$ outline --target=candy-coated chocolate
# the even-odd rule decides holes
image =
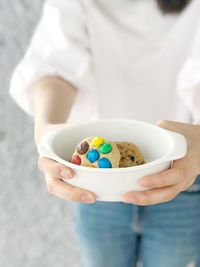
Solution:
[[[102,154],[106,154],[111,152],[112,150],[112,145],[109,143],[105,143],[100,146],[100,151]]]
[[[98,160],[99,158],[99,152],[95,149],[91,149],[87,154],[86,156],[88,160],[92,163]]]
[[[100,137],[96,137],[92,139],[92,145],[97,147],[104,143],[105,142],[104,138]]]
[[[71,161],[71,163],[73,163],[77,165],[81,165],[81,158],[77,155],[73,156],[73,157]]]
[[[77,152],[82,155],[86,153],[87,152],[89,148],[89,144],[85,141],[83,142],[81,142],[79,146],[77,148]]]
[[[109,159],[105,158],[101,158],[98,162],[99,169],[100,168],[112,168],[112,165]]]

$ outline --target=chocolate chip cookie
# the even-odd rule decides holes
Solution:
[[[139,149],[135,144],[127,142],[115,142],[116,146],[117,145],[119,152],[120,150],[121,159],[120,157],[119,167],[130,167],[140,165],[145,163],[144,157]]]
[[[89,167],[100,168],[118,168],[119,166],[120,158],[121,156],[116,144],[113,142],[102,137],[95,136],[91,136],[86,138],[79,143],[74,152],[71,159],[71,163],[78,165]]]

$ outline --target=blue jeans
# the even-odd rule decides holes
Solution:
[[[134,267],[138,261],[145,267],[200,267],[200,191],[185,192],[181,193],[173,200],[169,202],[156,205],[143,207],[121,202],[104,202],[98,201],[94,204],[86,204],[74,203],[74,211],[77,237],[81,255],[83,267]]]

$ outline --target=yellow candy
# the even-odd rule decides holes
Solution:
[[[92,145],[97,147],[98,146],[99,146],[105,142],[104,138],[100,137],[96,137],[92,139]]]

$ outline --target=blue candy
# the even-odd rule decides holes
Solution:
[[[92,149],[87,153],[86,158],[92,163],[98,160],[99,158],[99,153],[96,149]]]
[[[112,168],[112,165],[109,159],[105,158],[101,158],[98,162],[99,169],[100,168]]]

